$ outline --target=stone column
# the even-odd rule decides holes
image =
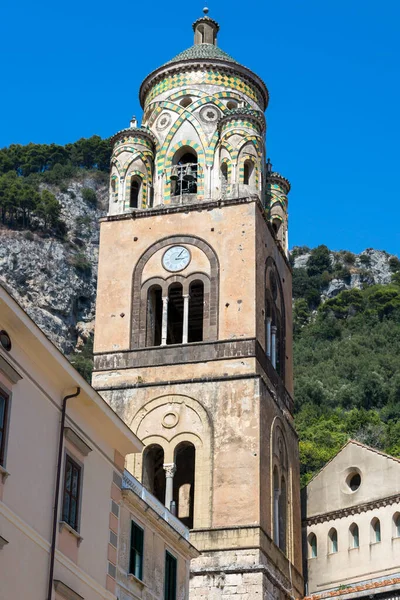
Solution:
[[[166,480],[165,503],[166,508],[169,510],[171,509],[171,503],[173,500],[173,481],[174,475],[176,471],[176,465],[173,463],[166,464],[162,464],[165,471]]]
[[[182,343],[186,344],[188,341],[188,332],[189,310],[189,298],[190,298],[189,294],[184,294],[183,297],[184,301],[183,314],[183,330]]]
[[[276,368],[276,339],[277,327],[272,325],[271,330],[272,333],[271,338],[271,361],[274,368]]]
[[[166,345],[167,343],[167,331],[168,309],[168,304],[169,298],[167,297],[163,297],[162,300],[163,304],[162,311],[162,334],[161,345]]]
[[[266,353],[269,358],[271,357],[271,317],[267,317],[266,322]]]

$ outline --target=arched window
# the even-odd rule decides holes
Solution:
[[[279,546],[282,551],[286,554],[286,541],[287,527],[286,523],[287,517],[287,503],[286,480],[282,475],[281,479],[281,483],[279,501]]]
[[[111,197],[114,202],[117,202],[118,200],[118,181],[117,176],[113,175],[111,179]]]
[[[396,512],[393,517],[393,537],[400,537],[400,513]]]
[[[130,198],[130,208],[139,208],[139,200],[142,182],[141,182],[140,178],[136,177],[132,177],[131,181]]]
[[[334,527],[329,531],[328,538],[328,553],[334,554],[333,553],[338,553],[338,538],[337,531]]]
[[[182,291],[182,284],[179,283],[175,283],[170,286],[168,292],[168,307],[167,330],[167,344],[181,344],[183,335],[183,321],[184,303]]]
[[[381,542],[381,532],[380,521],[378,518],[374,518],[371,522],[371,543],[377,543]]]
[[[350,539],[350,548],[359,548],[359,529],[357,524],[353,523],[350,527],[349,529]]]
[[[310,533],[308,537],[308,558],[316,558],[318,554],[317,545],[317,538],[315,534],[314,533]]]
[[[173,163],[171,179],[172,183],[172,196],[181,196],[187,194],[197,194],[198,162],[197,153],[190,147],[183,155],[179,156],[179,150],[175,157]]]
[[[189,442],[182,442],[177,447],[175,451],[175,457],[176,471],[174,477],[174,491],[173,495],[176,506],[176,514],[181,521],[189,528],[193,528],[194,508],[195,480],[195,446]]]
[[[202,281],[194,281],[190,283],[189,292],[189,301],[188,324],[188,342],[196,342],[203,341],[203,330],[204,308],[204,285]]]
[[[275,465],[273,473],[273,503],[274,501],[273,508],[273,538],[276,545],[279,546],[279,497],[280,493],[279,480],[279,476],[277,467]]]
[[[246,185],[250,184],[252,174],[254,167],[252,161],[247,160],[244,162],[243,171],[243,183]]]
[[[221,179],[222,187],[226,186],[228,182],[228,166],[226,162],[222,163],[220,168],[221,174]]]
[[[163,504],[165,499],[165,472],[163,467],[164,461],[164,451],[162,447],[156,444],[154,444],[145,448],[143,456],[143,476],[142,480],[145,487]]]
[[[162,291],[160,285],[154,285],[149,288],[147,296],[147,335],[146,346],[157,346],[161,345],[162,325],[162,310],[163,306],[162,297]]]
[[[285,369],[285,307],[281,282],[275,265],[272,259],[268,259],[266,268],[265,287],[265,351],[275,369],[284,381]]]

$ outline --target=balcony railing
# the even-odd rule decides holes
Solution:
[[[178,533],[185,539],[189,541],[189,529],[176,517],[143,486],[132,474],[125,470],[124,472],[123,479],[122,489],[130,490],[143,500],[151,508],[160,516]]]

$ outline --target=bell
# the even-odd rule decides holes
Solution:
[[[189,165],[188,165],[185,171],[185,173],[183,177],[183,180],[188,181],[195,181],[196,178],[193,170],[191,166]]]
[[[173,166],[175,167],[172,167],[171,178],[170,176],[171,181],[177,181],[179,179],[178,170],[177,166]]]

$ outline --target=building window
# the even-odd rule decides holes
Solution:
[[[139,196],[141,188],[141,181],[136,177],[131,179],[130,200],[130,208],[139,208]]]
[[[142,581],[143,575],[143,548],[144,532],[142,528],[132,521],[131,524],[131,535],[130,558],[129,572]]]
[[[4,392],[0,390],[0,466],[5,466],[5,462],[7,430],[8,414],[9,402],[9,398]]]
[[[176,600],[177,580],[176,582],[177,574],[177,562],[176,558],[166,551],[165,560],[165,587],[164,600]]]
[[[378,518],[374,518],[371,522],[371,543],[377,543],[381,542],[381,532],[380,521]]]
[[[178,517],[189,529],[193,529],[194,513],[195,481],[195,448],[193,444],[189,442],[181,442],[177,447],[175,451],[175,457],[176,471],[173,482],[173,498],[176,504],[176,513]]]
[[[329,531],[328,538],[329,538],[328,543],[329,553],[337,553],[338,551],[338,541],[337,530],[333,528]]]
[[[67,454],[65,464],[64,489],[63,500],[62,520],[75,530],[78,531],[79,517],[80,488],[81,484],[81,467]]]
[[[165,500],[165,491],[166,485],[165,476],[165,472],[163,467],[164,463],[164,451],[162,447],[156,444],[152,444],[145,448],[143,456],[143,484],[163,505]]]
[[[314,533],[310,533],[308,537],[308,554],[309,558],[316,558],[317,556],[317,539],[315,534]]]
[[[162,327],[162,315],[163,309],[162,290],[159,285],[154,285],[149,288],[147,298],[147,346],[157,346],[161,345]]]
[[[202,281],[196,281],[191,282],[189,289],[189,299],[188,322],[188,329],[187,340],[189,343],[203,341],[203,331],[204,309],[204,285]]]
[[[358,526],[354,523],[350,526],[349,533],[350,531],[350,548],[359,548],[359,530]]]
[[[400,513],[395,513],[395,515],[393,517],[394,533],[394,537],[400,537]]]
[[[171,172],[172,190],[172,196],[180,196],[188,194],[197,194],[198,166],[198,159],[197,154],[194,150],[190,149],[190,151],[185,153],[178,159],[174,157],[174,165]]]

